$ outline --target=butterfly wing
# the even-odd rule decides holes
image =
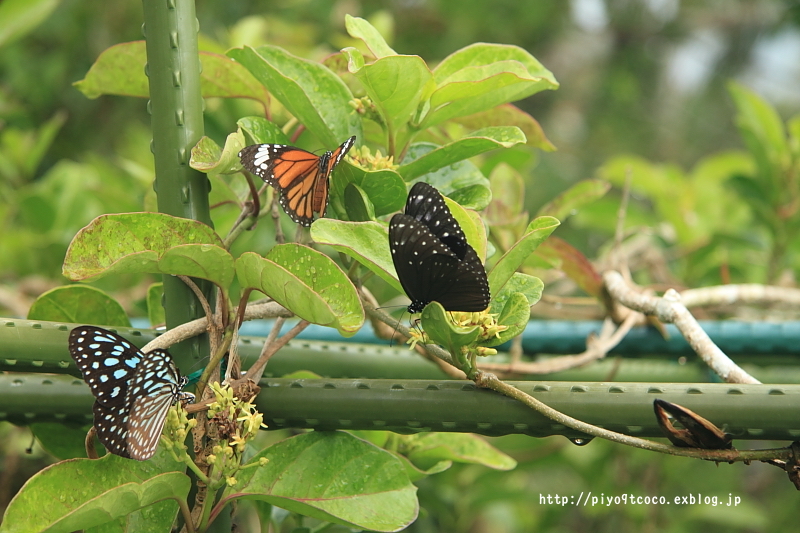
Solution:
[[[238,153],[245,169],[260,177],[280,192],[279,203],[293,221],[304,226],[310,226],[314,219],[314,213],[318,213],[320,217],[324,216],[328,201],[328,179],[331,172],[353,145],[356,137],[352,137],[332,152],[325,152],[321,157],[296,147],[276,144],[263,144],[247,146]]]
[[[320,217],[324,216],[328,202],[329,186],[329,177],[335,167],[337,166],[354,144],[356,137],[352,136],[343,143],[338,148],[331,152],[326,152],[321,159],[319,163],[319,172],[320,178],[316,180],[314,191],[314,196],[312,202],[312,207],[313,211],[320,213]]]
[[[130,383],[127,400],[129,407],[126,441],[127,450],[131,458],[139,460],[149,459],[155,453],[169,408],[182,395],[180,391],[185,382],[174,363],[169,353],[163,350],[155,350],[147,354]]]
[[[319,165],[321,157],[296,147],[278,144],[259,144],[245,147],[239,153],[243,167],[277,189],[280,195],[279,203],[293,221],[308,227],[313,220],[313,212],[312,203],[315,184],[319,177]]]
[[[140,363],[143,355],[139,349],[130,342],[116,334],[101,328],[90,326],[81,326],[73,329],[69,337],[69,349],[71,354],[97,401],[108,406],[124,404],[129,381]]]
[[[426,226],[412,217],[402,214],[396,214],[390,221],[389,233],[391,253],[398,277],[404,290],[412,301],[408,309],[410,313],[420,312],[431,301],[438,301],[451,290],[456,281],[455,274],[458,270],[459,260],[451,250],[440,242]]]
[[[459,258],[463,260],[469,246],[463,232],[458,223],[452,215],[443,198],[437,189],[425,182],[417,182],[411,189],[405,207],[405,214],[411,216],[426,226],[440,241],[451,249]]]
[[[433,299],[441,304],[446,310],[453,311],[478,312],[486,309],[490,302],[490,290],[486,271],[477,254],[471,246],[467,245],[465,256],[458,264],[457,270],[453,277],[453,286],[448,292]]]
[[[127,442],[128,428],[129,407],[125,402],[114,405],[104,405],[96,400],[93,406],[94,422],[93,424],[97,433],[98,438],[108,452],[126,458],[130,458]]]
[[[486,272],[476,252],[467,242],[464,234],[437,189],[424,182],[418,182],[412,188],[406,203],[405,214],[394,215],[390,223],[389,233],[392,258],[401,284],[412,302],[408,309],[410,313],[420,312],[430,301],[437,301],[448,311],[478,312],[486,309],[490,300],[490,292]]]
[[[152,456],[161,433],[168,408],[176,399],[192,398],[192,394],[179,392],[186,380],[181,377],[168,352],[161,350],[156,350],[145,355],[129,341],[105,329],[91,326],[80,326],[71,331],[69,341],[70,352],[96,399],[93,408],[95,428],[99,439],[110,453],[123,457],[144,460]]]

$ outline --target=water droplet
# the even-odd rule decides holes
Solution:
[[[593,440],[594,437],[583,437],[581,438],[570,438],[569,440],[574,444],[578,446],[584,446],[586,445]]]

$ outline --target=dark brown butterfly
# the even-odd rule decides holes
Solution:
[[[466,237],[436,188],[424,182],[418,182],[411,188],[403,214],[395,214],[391,220],[389,230],[390,248],[394,265],[403,288],[411,300],[408,310],[411,314],[419,312],[432,301],[437,301],[448,311],[482,312],[489,305],[490,291],[485,269],[474,249],[467,243]]]

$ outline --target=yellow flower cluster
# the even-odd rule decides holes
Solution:
[[[352,161],[362,168],[368,170],[379,170],[388,169],[395,170],[400,166],[393,163],[393,156],[384,156],[379,149],[373,154],[368,146],[362,145],[361,147],[352,149],[348,154]]]
[[[476,344],[496,338],[500,338],[500,333],[508,329],[508,326],[498,324],[496,320],[497,315],[491,314],[485,310],[480,312],[448,312],[447,314],[454,325],[464,328],[479,327],[480,331]],[[429,344],[432,342],[425,332],[417,328],[412,328],[409,332],[410,339],[407,342],[412,350],[418,344]],[[493,355],[497,353],[495,349],[482,346],[477,346],[474,348],[476,355],[481,356]]]
[[[226,441],[225,450],[226,455],[231,455],[234,450],[238,454],[243,452],[247,442],[255,437],[259,429],[263,424],[263,415],[257,411],[254,405],[249,401],[244,401],[234,397],[233,390],[228,386],[215,382],[210,385],[216,400],[209,405],[208,417],[217,427],[221,441]]]

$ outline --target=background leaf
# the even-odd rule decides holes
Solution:
[[[185,499],[189,491],[191,480],[180,471],[184,466],[169,459],[166,453],[162,452],[152,460],[143,462],[129,460],[108,454],[97,460],[72,459],[55,464],[42,470],[30,479],[12,501],[6,511],[0,532],[11,533],[30,531],[68,532],[104,524],[165,499],[174,498]],[[164,502],[148,516],[148,527],[168,529],[178,512],[177,502]],[[43,501],[58,502],[58,505],[43,505]],[[66,492],[63,487],[72,487]]]
[[[348,103],[354,98],[341,79],[321,64],[302,59],[287,52],[279,47],[264,45],[256,49],[248,47],[230,50],[228,55],[240,63],[251,72],[260,83],[269,88],[272,95],[277,99],[324,144],[330,148],[335,147],[352,135],[362,138],[361,123]]]
[[[52,289],[42,294],[32,305],[27,316],[28,320],[41,320],[96,325],[131,327],[131,323],[124,309],[117,301],[100,289],[83,285],[71,285]]]
[[[239,472],[239,484],[225,490],[222,502],[237,498],[251,498],[265,501],[293,512],[346,526],[377,531],[397,531],[409,525],[417,516],[416,488],[411,484],[399,459],[386,451],[344,432],[312,432],[293,437],[273,445],[254,457],[252,462],[256,462],[262,457],[269,459],[268,465]]]

